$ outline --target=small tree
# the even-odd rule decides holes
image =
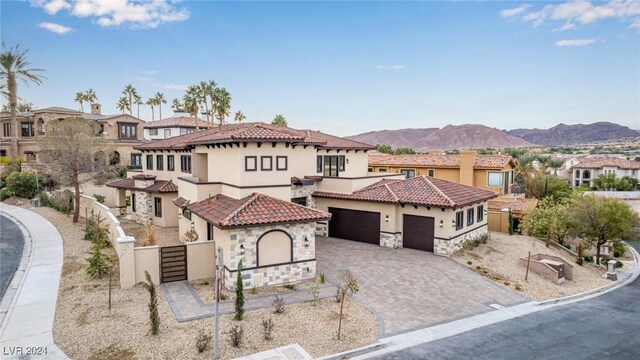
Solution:
[[[150,324],[150,328],[149,332],[153,335],[158,335],[159,333],[160,320],[158,312],[158,304],[155,286],[148,271],[145,270],[145,274],[146,282],[147,283],[143,282],[144,287],[149,291],[150,298],[148,306],[149,312]]]
[[[355,294],[359,291],[359,287],[357,281],[354,274],[351,271],[347,270],[338,275],[338,288],[340,299],[340,306],[339,323],[337,339],[340,340],[341,334],[341,327],[343,315],[344,300],[346,295],[351,295]]]
[[[244,310],[244,302],[243,285],[242,274],[243,264],[242,259],[239,262],[237,270],[237,279],[235,293],[236,291],[235,306],[235,315],[234,319],[238,321],[243,320]]]
[[[189,229],[191,230],[186,231],[183,237],[184,242],[194,242],[198,240],[199,238],[198,234],[197,233],[194,229]]]
[[[395,150],[395,154],[397,155],[408,154],[413,154],[417,153],[413,149],[405,147],[399,147]]]
[[[288,125],[287,121],[283,115],[277,114],[272,121],[271,125],[282,126],[288,126]]]
[[[115,261],[112,257],[102,252],[102,248],[101,244],[96,242],[92,246],[90,254],[90,257],[86,259],[89,263],[86,271],[88,275],[92,278],[101,278],[106,275],[110,273],[112,267]]]
[[[376,149],[379,152],[389,154],[393,154],[394,152],[394,151],[390,145],[384,144],[380,144],[382,145],[378,145]]]
[[[548,236],[563,245],[566,236],[569,234],[569,226],[568,205],[564,203],[555,203],[552,198],[545,198],[540,203],[538,207],[525,213],[520,226],[523,233],[540,238]]]

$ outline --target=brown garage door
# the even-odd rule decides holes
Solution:
[[[353,210],[337,208],[329,208],[329,212],[333,215],[329,223],[329,236],[337,238],[352,240],[374,244],[379,244],[380,234],[380,213]]]
[[[434,244],[434,218],[428,217],[409,215],[404,214],[403,217],[403,247],[433,252]]]

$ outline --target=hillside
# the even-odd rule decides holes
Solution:
[[[509,134],[524,139],[529,142],[544,145],[566,145],[590,143],[609,140],[613,140],[626,137],[635,137],[639,136],[638,132],[627,127],[608,122],[597,122],[590,124],[582,124],[570,125],[560,124],[548,129],[516,129],[508,131]]]
[[[526,146],[533,145],[522,139],[511,135],[504,131],[482,125],[470,124],[464,125],[449,125],[442,128],[405,129],[374,131],[347,137],[347,138],[371,144],[387,144],[393,147],[408,147],[418,151],[464,149],[496,148]]]

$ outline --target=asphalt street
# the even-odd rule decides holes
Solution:
[[[633,283],[595,298],[556,307],[546,310],[470,331],[462,334],[417,346],[375,358],[380,359],[517,359],[592,359],[596,360],[611,359],[621,360],[628,359],[640,359],[640,277]],[[634,248],[640,251],[640,244],[634,243]]]
[[[24,241],[22,232],[16,224],[5,216],[0,216],[0,299],[4,296],[5,292],[11,281],[15,272],[19,265],[23,250]]]

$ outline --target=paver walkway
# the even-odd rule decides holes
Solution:
[[[342,239],[316,237],[316,256],[318,273],[325,273],[329,281],[333,281],[341,271],[349,269],[356,275],[360,290],[354,298],[376,312],[382,322],[381,337],[388,336],[409,330],[454,320],[493,310],[497,307],[512,305],[528,301],[525,297],[501,287],[445,257],[437,256],[432,253],[410,249],[393,249]]]
[[[63,245],[61,236],[55,227],[44,218],[28,210],[0,203],[0,212],[15,223],[20,222],[26,229],[25,241],[32,241],[32,252],[23,279],[16,291],[15,296],[0,330],[0,340],[3,359],[19,359],[32,358],[55,359],[69,359],[55,344],[52,334],[59,284],[63,261]],[[30,349],[35,356],[25,356]]]
[[[181,322],[215,316],[215,303],[209,304],[204,303],[197,292],[188,281],[181,281],[160,284],[160,287],[172,310],[178,321]],[[275,298],[276,294],[245,298],[245,310],[251,310],[271,307]],[[313,296],[306,290],[298,290],[294,291],[290,291],[280,294],[283,298],[284,304],[291,304],[309,301],[313,300]],[[319,298],[322,299],[332,297],[336,295],[336,288],[332,285],[327,283],[319,287]],[[219,308],[220,314],[229,314],[234,313],[234,301],[225,301],[220,303]]]

